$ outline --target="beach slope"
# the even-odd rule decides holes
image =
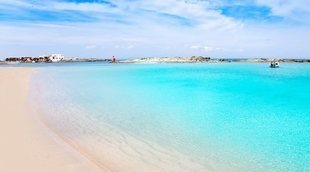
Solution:
[[[38,172],[44,171],[49,172],[88,171],[103,171],[75,150],[70,147],[55,135],[38,120],[36,112],[28,101],[28,94],[31,75],[34,74],[35,70],[30,68],[18,68],[4,67],[0,69],[0,171],[11,172],[25,171]]]

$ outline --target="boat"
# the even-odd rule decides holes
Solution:
[[[279,62],[271,62],[270,64],[270,68],[279,68]]]

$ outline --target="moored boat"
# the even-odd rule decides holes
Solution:
[[[271,62],[270,64],[270,68],[279,68],[279,62]]]

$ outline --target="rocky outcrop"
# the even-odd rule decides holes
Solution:
[[[233,61],[240,62],[253,62],[257,63],[272,62],[276,61],[279,62],[297,62],[299,63],[310,62],[310,59],[292,59],[276,58],[246,58],[248,59],[243,59],[235,60]]]
[[[9,57],[11,58],[7,58],[6,57],[5,62],[12,62],[27,63],[48,63],[52,61],[47,57],[33,57],[35,58],[31,57]]]
[[[190,57],[152,57],[148,58],[130,59],[122,61],[120,62],[127,63],[198,63],[207,62],[211,60],[211,58],[209,57],[197,56],[194,56]]]

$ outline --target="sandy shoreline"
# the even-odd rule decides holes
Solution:
[[[30,87],[30,83],[34,84],[36,80],[30,82],[33,75],[37,70],[33,68],[18,68],[5,67],[0,69],[0,172],[17,172],[21,171],[42,172],[84,172],[111,171],[126,172],[130,171],[135,172],[143,171],[153,172],[164,171],[173,172],[186,171],[190,172],[211,171],[247,171],[209,159],[208,163],[203,164],[190,156],[183,154],[172,148],[168,148],[152,142],[134,136],[129,133],[122,131],[103,121],[99,121],[91,115],[83,115],[88,113],[87,110],[63,103],[55,105],[43,106],[42,101],[36,94],[47,93],[53,94],[53,92],[42,92],[46,88],[43,86]],[[42,82],[54,81],[51,77]],[[48,99],[53,98],[48,95]],[[68,113],[60,113],[64,111]]]
[[[73,171],[103,171],[103,170],[83,156],[77,151],[72,148],[54,134],[36,118],[36,111],[30,107],[28,100],[29,83],[30,83],[31,76],[35,71],[35,69],[29,68],[0,68],[0,136],[0,171],[10,172],[27,171],[35,172],[38,171],[64,172]]]
[[[125,133],[121,133],[107,124],[96,124],[91,122],[91,120],[79,115],[69,116],[76,122],[65,124],[67,129],[74,127],[74,134],[87,132],[98,133],[94,135],[80,135],[77,139],[54,129],[58,124],[49,123],[49,119],[44,119],[45,112],[40,105],[39,100],[34,99],[30,94],[30,86],[31,76],[37,71],[33,68],[22,68],[6,67],[0,69],[0,153],[0,171],[11,172],[27,171],[36,172],[74,172],[121,171],[183,171],[204,171],[202,166],[193,162],[187,157],[171,150],[167,151],[153,145],[150,145]],[[36,90],[39,94],[41,90]],[[81,127],[86,124],[87,127]],[[75,109],[79,113],[79,109]]]
[[[67,103],[57,104],[49,104],[46,106],[42,97],[44,94],[54,94],[53,91],[47,92],[45,86],[40,84],[42,82],[54,82],[54,78],[42,78],[32,75],[36,72],[45,72],[30,68],[6,68],[0,68],[0,79],[1,83],[0,90],[1,98],[0,102],[1,108],[0,115],[1,113],[1,134],[6,137],[0,137],[0,153],[4,152],[0,157],[0,171],[62,171],[114,171],[125,172],[130,171],[134,172],[145,171],[167,171],[171,172],[184,171],[208,171],[206,167],[194,161],[189,157],[174,150],[164,148],[159,145],[137,138],[102,121],[98,121],[90,115],[84,115],[89,113],[87,109],[83,109]],[[47,95],[47,99],[53,99],[53,96]]]

